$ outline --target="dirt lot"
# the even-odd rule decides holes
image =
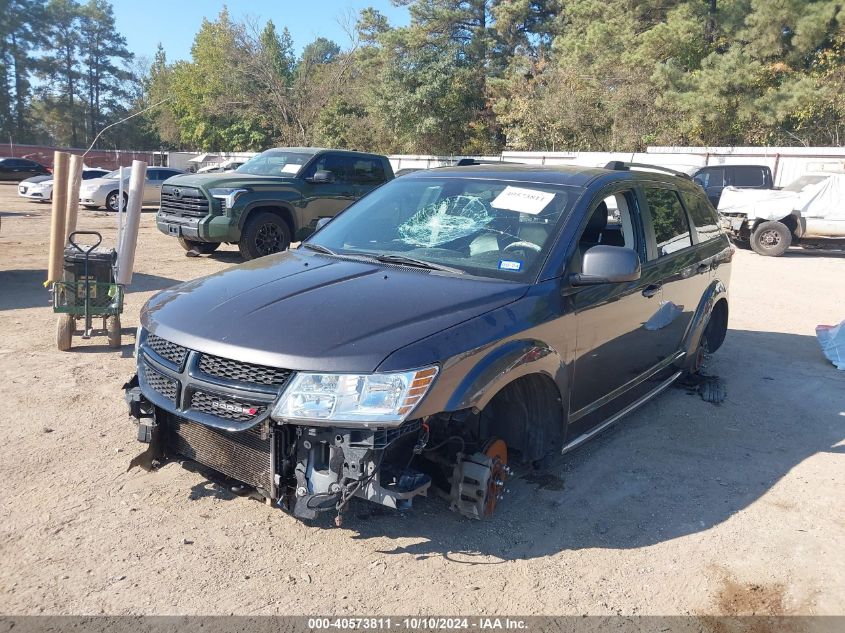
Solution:
[[[239,262],[232,247],[211,258],[187,259],[176,243],[155,230],[153,209],[144,214],[135,279],[127,297],[122,351],[108,350],[102,338],[81,343],[67,354],[54,349],[55,320],[44,288],[50,208],[19,200],[12,185],[0,185],[0,431],[5,441],[0,464],[0,613],[291,614],[314,613],[400,614],[824,614],[845,613],[845,376],[824,359],[814,337],[814,325],[845,319],[845,256],[796,251],[776,260],[739,251],[735,260],[729,335],[709,368],[726,382],[728,399],[718,407],[675,387],[575,453],[560,458],[549,471],[516,480],[499,516],[489,523],[474,523],[450,513],[440,499],[425,499],[405,516],[375,512],[358,503],[343,529],[311,528],[262,503],[232,495],[200,474],[172,462],[153,474],[128,466],[139,450],[123,404],[121,386],[133,373],[133,335],[140,306],[154,291]],[[106,244],[113,242],[115,218],[104,212],[80,211],[80,228],[103,230]]]

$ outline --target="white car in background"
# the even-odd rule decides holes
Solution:
[[[83,182],[80,189],[79,201],[85,208],[90,209],[105,207],[109,210],[118,211],[119,181],[119,170],[115,170],[102,177]],[[147,169],[142,205],[158,205],[160,200],[160,192],[162,183],[170,177],[184,173],[182,170],[162,167],[151,167]],[[124,207],[127,200],[130,176],[130,170],[125,167],[123,186]]]
[[[219,164],[211,165],[203,167],[197,170],[197,174],[210,173],[218,173],[235,171],[235,170],[246,162],[241,160],[226,160]]]
[[[839,172],[807,172],[781,190],[765,190],[725,188],[718,207],[721,225],[734,243],[741,247],[749,247],[760,255],[781,256],[792,244],[808,248],[824,248],[845,249],[845,173]]]
[[[18,188],[18,195],[35,202],[51,202],[52,198],[53,181],[52,176],[47,177],[40,176],[25,180],[19,183]],[[82,180],[84,181],[102,177],[109,173],[108,170],[97,168],[84,168],[82,174]]]

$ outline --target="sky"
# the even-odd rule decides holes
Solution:
[[[297,56],[306,44],[321,36],[335,41],[344,49],[350,42],[340,23],[346,15],[357,15],[361,9],[372,6],[387,16],[392,26],[406,25],[408,21],[407,8],[393,7],[388,0],[253,0],[112,0],[118,31],[126,37],[129,49],[138,57],[145,57],[152,60],[159,41],[163,45],[169,62],[190,58],[191,45],[204,17],[214,19],[226,4],[233,20],[238,21],[255,18],[262,24],[271,18],[280,32],[285,25],[290,31]]]

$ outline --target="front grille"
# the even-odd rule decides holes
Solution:
[[[266,411],[266,405],[261,403],[244,403],[216,394],[196,390],[191,396],[191,409],[225,419],[240,422],[249,422]]]
[[[161,192],[160,209],[163,213],[171,215],[195,217],[203,217],[209,214],[209,201],[199,189],[191,187],[182,187],[174,185],[164,185]]]
[[[269,495],[272,489],[273,466],[272,461],[271,438],[262,439],[260,426],[241,432],[227,432],[197,424],[171,414],[164,414],[158,410],[157,417],[161,414],[166,441],[166,451],[206,466],[229,477],[257,488],[261,488]]]
[[[189,351],[185,348],[153,334],[149,334],[147,340],[147,344],[156,354],[180,367]]]
[[[163,375],[146,364],[142,365],[146,381],[152,389],[175,404],[178,390],[178,382]]]
[[[200,371],[211,376],[236,381],[256,383],[264,385],[283,386],[291,374],[289,370],[241,362],[209,355],[203,354],[199,364]]]

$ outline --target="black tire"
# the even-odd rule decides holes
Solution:
[[[56,331],[56,344],[59,351],[67,351],[71,349],[72,345],[72,339],[75,323],[75,319],[69,314],[61,313],[58,317]]]
[[[119,314],[106,317],[106,329],[108,337],[108,344],[110,348],[120,348],[122,344],[121,322]]]
[[[194,250],[202,254],[210,254],[217,250],[220,245],[220,242],[202,242],[189,240],[180,236],[178,239],[179,244],[187,251]]]
[[[119,193],[118,191],[113,191],[109,193],[106,199],[106,209],[112,211],[117,211],[117,200]],[[125,210],[128,198],[127,194],[125,192],[123,195],[123,210]]]
[[[766,221],[758,225],[752,233],[750,241],[751,247],[757,254],[765,256],[780,256],[784,254],[791,244],[792,239],[792,235],[788,227],[782,223],[777,221]]]
[[[289,247],[291,238],[289,227],[281,217],[271,212],[258,212],[257,214],[249,218],[243,231],[238,246],[243,259],[249,260],[283,251]]]

